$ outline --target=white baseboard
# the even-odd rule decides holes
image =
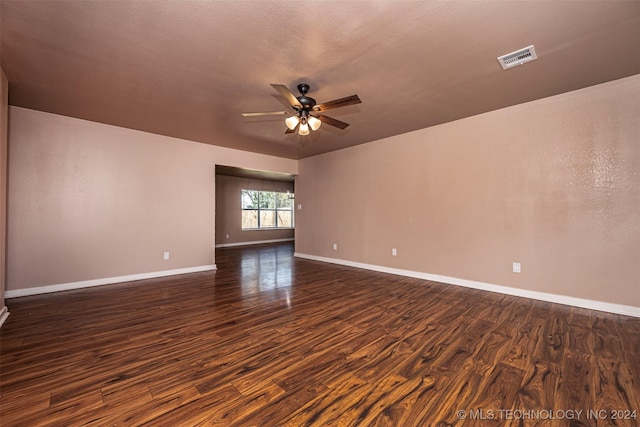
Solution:
[[[336,264],[397,275],[427,280],[482,290],[515,296],[579,307],[583,308],[635,317],[640,317],[640,307],[629,306],[579,298],[528,290],[451,277],[420,272],[393,268],[369,264],[300,253],[294,253],[295,257]]]
[[[220,248],[231,247],[242,246],[262,244],[288,242],[294,241],[294,238],[286,238],[282,239],[275,239],[258,241],[242,242],[222,244],[216,244],[214,248]]]
[[[89,287],[105,285],[132,281],[155,278],[198,272],[216,270],[216,264],[177,269],[138,274],[98,279],[60,284],[38,287],[5,291],[5,298],[13,298],[32,295],[48,293]]]
[[[9,315],[8,309],[5,305],[1,310],[0,308],[0,329],[8,317]]]

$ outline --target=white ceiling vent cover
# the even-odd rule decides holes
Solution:
[[[508,69],[537,59],[537,57],[534,46],[531,45],[527,47],[505,55],[503,55],[497,58],[503,69]]]

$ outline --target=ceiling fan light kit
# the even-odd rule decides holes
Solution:
[[[307,120],[308,124],[311,129],[311,130],[316,131],[319,129],[322,123],[322,121],[313,116],[310,116]]]
[[[295,116],[291,116],[286,119],[285,118],[285,123],[288,128],[289,129],[293,131],[298,125],[300,121],[297,115],[293,115]]]
[[[333,118],[324,115],[320,113],[326,110],[339,107],[361,103],[361,101],[357,95],[353,95],[320,104],[316,103],[315,99],[307,96],[309,85],[305,83],[301,83],[297,87],[301,95],[297,97],[284,85],[276,84],[271,85],[284,99],[288,101],[294,112],[288,111],[253,113],[242,113],[246,117],[276,115],[286,115],[293,114],[285,119],[285,124],[287,128],[286,133],[294,133],[297,127],[299,135],[308,135],[312,131],[317,131],[323,122],[340,129],[345,129],[349,124]]]
[[[310,132],[309,127],[307,123],[300,123],[298,131],[299,135],[308,135]]]

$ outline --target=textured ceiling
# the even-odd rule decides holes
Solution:
[[[640,73],[640,2],[500,1],[231,1],[139,0],[49,1],[1,0],[1,65],[10,82],[10,104],[18,106],[217,145],[293,158],[301,158],[406,132]],[[327,115],[352,124],[344,131],[325,125],[307,137],[285,133],[283,117],[243,118],[243,112],[284,110],[288,104],[271,88],[270,83],[286,84],[293,92],[298,82],[310,83],[310,93],[319,103],[357,93],[363,104],[327,111]],[[503,72],[495,57],[534,43],[539,60]]]

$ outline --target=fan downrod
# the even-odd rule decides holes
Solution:
[[[308,84],[304,83],[300,83],[297,87],[302,96],[305,96],[308,91],[309,91],[310,87]]]

